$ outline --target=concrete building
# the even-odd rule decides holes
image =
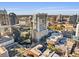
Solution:
[[[3,36],[7,34],[10,34],[12,33],[12,29],[11,26],[7,25],[3,26],[0,26],[0,30],[1,36]],[[6,34],[4,34],[5,32]],[[9,33],[6,33],[7,32]]]
[[[4,8],[4,10],[0,10],[0,25],[8,25],[8,17],[7,12]]]
[[[36,57],[37,57],[41,55],[43,53],[38,49],[40,48],[44,47],[43,46],[39,44],[39,45],[36,46],[31,49],[28,53],[29,57],[30,55]]]
[[[20,17],[19,20],[19,25],[21,25],[30,26],[30,19],[31,21],[30,17],[31,16],[27,17]]]
[[[8,51],[4,48],[6,47],[0,46],[0,57],[9,57]]]
[[[79,57],[79,47],[76,47],[74,51],[74,53],[75,57]]]
[[[73,35],[73,40],[75,40],[78,44],[79,40],[79,24],[77,24],[76,28],[76,32],[74,36]]]
[[[32,30],[33,28],[32,34],[33,32],[32,36],[33,34],[32,38],[36,39],[37,41],[41,41],[40,40],[42,37],[47,35],[48,34],[47,25],[47,14],[43,13],[39,13],[33,16],[33,26]]]
[[[14,39],[12,37],[6,36],[5,37],[1,37],[0,40],[0,45],[5,46],[5,47],[13,43],[14,43]]]
[[[68,39],[70,40],[67,40],[66,44],[68,51],[68,53],[70,53],[73,45],[75,42],[73,39]]]
[[[79,37],[79,24],[77,24],[76,29],[76,37]]]
[[[42,55],[40,56],[43,56],[48,57],[51,51],[52,50],[46,49]]]
[[[17,24],[19,24],[19,21],[22,20],[25,22],[26,20],[26,25],[28,25],[29,23],[29,20],[32,20],[32,17],[34,16],[30,15],[17,15]],[[27,24],[27,23],[28,23],[28,24]]]
[[[77,15],[74,15],[70,16],[70,19],[69,23],[73,24],[77,24],[78,19]]]
[[[26,25],[26,20],[22,19],[20,20],[19,21],[19,25]]]
[[[61,39],[59,38],[63,38],[63,35],[60,33],[52,33],[52,34],[49,38],[48,36],[47,43],[50,44],[55,44]]]
[[[31,21],[32,19],[32,15],[17,15],[17,22],[19,25],[23,25],[30,26]]]
[[[14,13],[9,13],[9,25],[15,25],[17,20],[16,18],[16,14]]]
[[[63,19],[62,15],[61,14],[57,16],[56,20],[57,22],[61,22]]]

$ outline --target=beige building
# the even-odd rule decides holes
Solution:
[[[19,25],[21,25],[30,26],[31,24],[31,16],[27,17],[26,16],[22,17],[18,17],[17,16]]]
[[[0,25],[8,25],[9,24],[7,11],[4,9],[5,10],[0,10]]]
[[[43,47],[43,46],[39,44],[39,45],[36,46],[30,50],[29,49],[28,55],[30,56],[37,57],[41,55],[43,53],[39,50],[37,49],[42,47]]]
[[[76,35],[74,36],[79,37],[79,24],[77,24],[76,29]]]
[[[26,25],[26,17],[23,17],[19,19],[19,24],[22,25]]]
[[[32,31],[33,35],[32,33],[32,38],[38,40],[36,41],[40,41],[40,39],[48,34],[47,25],[47,18],[48,18],[47,14],[43,13],[39,13],[34,15],[33,16],[33,21],[32,19],[33,25]]]
[[[8,51],[5,49],[5,47],[0,46],[0,57],[9,57]]]
[[[6,36],[4,35],[11,34],[12,32],[12,30],[11,26],[6,25],[4,26],[0,26],[0,30],[1,36]],[[5,33],[6,33],[7,34],[5,34]]]
[[[72,47],[75,42],[74,40],[70,39],[71,40],[67,40],[66,46],[69,48],[73,48]]]
[[[66,27],[63,29],[70,31],[74,30],[73,25],[71,24],[62,24]]]
[[[57,23],[58,22],[62,21],[62,16],[63,15],[59,14],[56,19]]]

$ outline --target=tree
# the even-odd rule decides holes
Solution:
[[[55,47],[55,45],[48,44],[48,49],[52,51],[58,51],[58,48]]]

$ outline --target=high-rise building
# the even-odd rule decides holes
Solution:
[[[77,24],[78,18],[77,20],[77,15],[72,15],[74,16],[70,16],[70,18],[69,23],[73,24]]]
[[[9,13],[9,25],[15,25],[16,23],[16,14],[14,13]]]
[[[4,8],[4,10],[0,10],[0,25],[7,25],[8,23],[8,17],[7,12]]]
[[[78,37],[79,35],[79,24],[77,24],[76,29],[76,37]]]
[[[78,41],[79,43],[79,24],[77,24],[76,27],[76,32],[74,37],[73,35],[73,40],[75,40],[77,44]]]
[[[37,14],[36,13],[34,21],[36,24],[35,23],[36,28],[35,28],[37,32],[40,32],[47,29],[47,14],[41,13]]]
[[[47,25],[47,16],[48,18],[47,14],[43,13],[39,13],[33,16],[33,36],[36,40],[37,38],[37,41],[41,41],[39,40],[44,36],[48,34]]]
[[[56,21],[60,22],[64,19],[63,18],[61,14],[57,16]]]

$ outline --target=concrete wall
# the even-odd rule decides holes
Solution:
[[[35,37],[37,40],[38,41],[43,37],[48,34],[48,30],[43,30],[45,31],[37,32],[35,33],[36,37]]]

